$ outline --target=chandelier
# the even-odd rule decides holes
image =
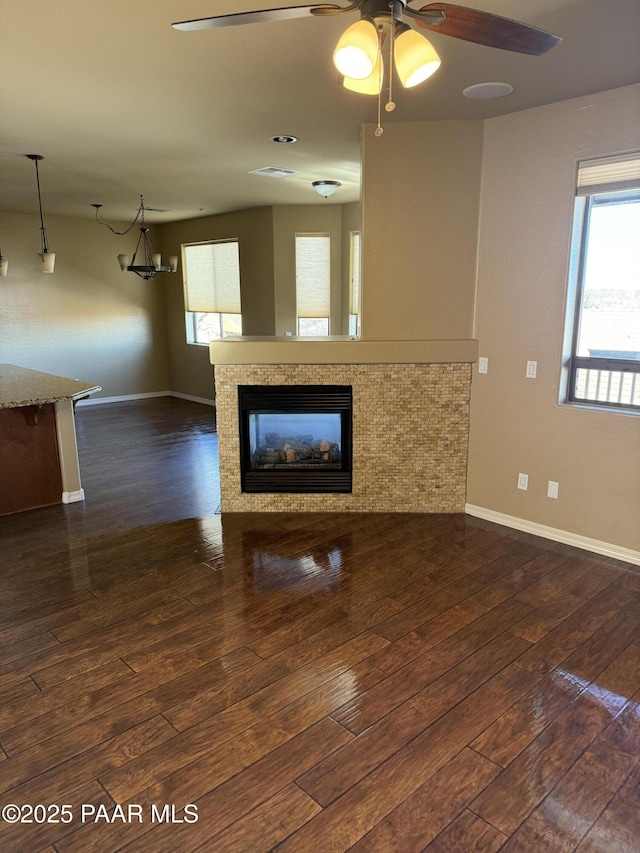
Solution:
[[[148,228],[145,222],[145,212],[144,199],[141,194],[139,208],[131,224],[123,231],[118,231],[110,225],[99,218],[99,209],[103,206],[99,204],[92,205],[96,210],[96,221],[100,224],[108,227],[110,231],[118,236],[123,236],[129,233],[138,221],[140,222],[140,234],[132,257],[127,254],[118,254],[117,258],[121,271],[127,271],[132,272],[145,280],[154,278],[161,273],[177,272],[178,256],[170,256],[166,265],[162,264],[161,254],[154,251]]]

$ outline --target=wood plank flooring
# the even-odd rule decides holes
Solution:
[[[49,807],[21,813],[26,822],[0,821],[0,850],[19,853],[228,851],[232,853],[340,851],[482,853],[628,853],[640,851],[640,573],[628,565],[461,515],[281,514],[220,514],[213,409],[195,403],[163,398],[77,409],[78,433],[86,502],[0,517],[0,805]]]

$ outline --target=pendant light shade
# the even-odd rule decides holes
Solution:
[[[430,42],[423,36],[411,28],[398,26],[396,30],[396,35],[394,48],[395,52],[395,66],[402,85],[406,88],[410,88],[419,84],[436,72],[440,66],[441,60]]]
[[[365,79],[371,75],[374,69],[379,50],[378,35],[374,23],[366,18],[362,18],[345,31],[339,41],[334,53],[333,60],[336,67],[343,76],[358,80]]]
[[[355,79],[344,76],[343,85],[348,90],[361,94],[374,95],[380,94],[384,77],[384,65],[381,53],[378,52],[375,65],[371,74],[367,77],[363,79]]]
[[[41,253],[38,253],[42,264],[42,269],[40,270],[44,273],[53,273],[55,264],[55,254],[47,250]]]

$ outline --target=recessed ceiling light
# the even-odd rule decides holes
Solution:
[[[485,82],[476,84],[466,87],[463,91],[464,96],[471,99],[494,99],[504,97],[512,93],[515,89],[511,84],[499,82]]]
[[[270,138],[270,141],[281,144],[290,144],[298,142],[298,138],[292,135],[277,135]]]

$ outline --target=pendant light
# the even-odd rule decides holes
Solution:
[[[42,273],[54,273],[55,253],[50,252],[47,238],[46,229],[44,225],[39,176],[38,163],[44,159],[44,155],[32,154],[26,155],[26,157],[35,163],[38,197],[41,226],[40,230],[41,234],[42,251],[38,254],[42,263]]]

